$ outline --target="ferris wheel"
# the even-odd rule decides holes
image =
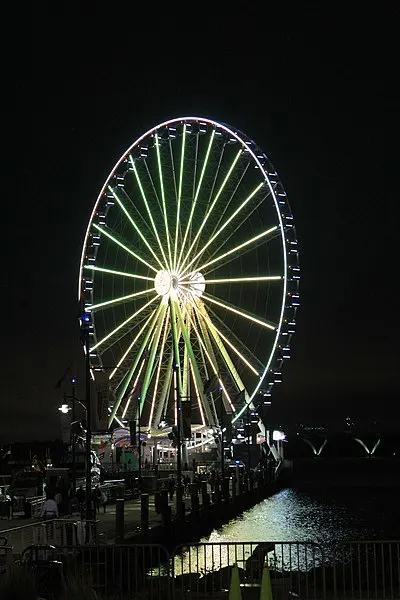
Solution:
[[[207,118],[183,117],[161,123],[137,139],[117,162],[100,192],[90,218],[84,242],[80,266],[79,297],[90,314],[90,362],[92,378],[105,377],[113,395],[108,411],[108,426],[123,426],[139,414],[142,426],[150,433],[158,430],[161,423],[175,424],[177,420],[177,394],[181,399],[192,424],[209,429],[218,426],[221,411],[234,424],[247,409],[256,407],[260,395],[269,396],[274,385],[281,381],[281,366],[289,356],[290,337],[294,332],[298,295],[299,270],[297,240],[287,196],[276,172],[266,156],[254,142],[235,129]]]

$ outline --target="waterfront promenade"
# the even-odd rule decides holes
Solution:
[[[30,518],[17,517],[10,519],[0,519],[0,538],[7,538],[7,545],[13,546],[13,552],[19,554],[27,546],[37,541],[37,528],[42,522],[40,518]],[[97,536],[100,543],[113,544],[116,540],[117,504],[108,504],[104,513],[102,507],[96,515],[97,527]],[[124,502],[124,540],[129,540],[132,536],[141,532],[141,499],[131,499]],[[162,516],[156,512],[154,494],[149,494],[149,506],[148,517],[149,531],[162,525]],[[60,524],[71,522],[79,523],[82,517],[78,514],[61,516],[58,520]],[[176,515],[176,495],[169,502],[172,521]],[[185,513],[190,515],[191,507],[191,498],[186,496],[183,500],[185,507]]]

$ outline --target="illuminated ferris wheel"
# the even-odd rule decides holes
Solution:
[[[90,363],[93,377],[107,377],[113,399],[108,409],[108,425],[123,425],[140,414],[141,427],[155,433],[163,422],[173,425],[177,419],[177,393],[184,403],[192,424],[206,429],[217,427],[222,409],[233,423],[242,417],[245,410],[256,405],[260,392],[269,396],[274,384],[281,380],[281,365],[289,355],[289,342],[295,326],[299,273],[297,243],[292,215],[283,186],[269,160],[254,142],[235,129],[209,119],[186,116],[161,123],[136,140],[119,160],[106,181],[95,204],[86,233],[80,267],[79,297],[93,317],[90,329]]]

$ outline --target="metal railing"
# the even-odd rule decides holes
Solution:
[[[49,544],[57,546],[73,546],[85,543],[86,521],[75,520],[71,519],[55,519],[46,521],[39,521],[35,523],[23,526],[11,528],[1,531],[1,536],[5,537],[7,541],[7,545],[11,547],[14,554],[21,554],[26,547],[37,544]],[[98,521],[90,521],[89,524],[90,529],[89,534],[89,539],[90,543],[98,543]]]
[[[229,543],[204,543],[177,547],[172,557],[173,589],[173,598],[199,598],[205,595],[223,595],[228,593],[233,565],[237,565],[242,586],[242,596],[260,595],[260,586],[264,564],[269,568],[274,598],[288,598],[290,593],[305,598],[318,599],[325,588],[324,571],[324,557],[321,549],[317,544],[310,542],[281,542],[247,543],[227,542]]]
[[[268,566],[274,600],[281,600],[298,597],[302,600],[391,600],[400,599],[400,541],[367,541],[362,542],[346,542],[324,551],[320,545],[310,542],[277,542],[249,543],[245,542],[201,543],[177,547],[171,554],[164,546],[152,544],[124,545],[61,545],[55,548],[56,560],[62,565],[63,579],[79,581],[91,587],[101,600],[109,598],[123,600],[134,598],[153,600],[198,600],[206,598],[228,599],[233,566],[237,564],[241,586],[242,600],[260,599],[263,567]]]
[[[333,589],[335,598],[348,598],[389,599],[400,598],[400,541],[363,541],[361,542],[346,542],[337,545],[334,550],[332,563],[325,568],[327,588]]]

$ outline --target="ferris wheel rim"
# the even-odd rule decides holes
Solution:
[[[281,212],[276,195],[267,172],[251,146],[252,144],[266,161],[270,164],[268,157],[250,138],[237,129],[233,129],[224,123],[206,117],[186,116],[166,120],[156,125],[137,138],[122,154],[107,177],[99,193],[90,216],[85,235],[80,262],[78,292],[78,300],[82,298],[83,292],[82,287],[85,253],[93,221],[100,202],[107,188],[108,184],[130,152],[144,140],[159,130],[173,124],[191,122],[197,122],[204,123],[223,130],[228,134],[234,137],[249,153],[252,159],[258,166],[268,187],[275,206],[275,212],[278,218],[281,241],[281,247],[283,255],[283,274],[282,278],[283,284],[282,299],[279,318],[276,330],[275,337],[270,354],[260,381],[254,388],[247,402],[237,413],[231,421],[235,422],[241,416],[246,408],[252,404],[256,395],[262,387],[264,378],[271,366],[281,333],[285,310],[285,305],[287,294],[288,262],[284,227]]]

